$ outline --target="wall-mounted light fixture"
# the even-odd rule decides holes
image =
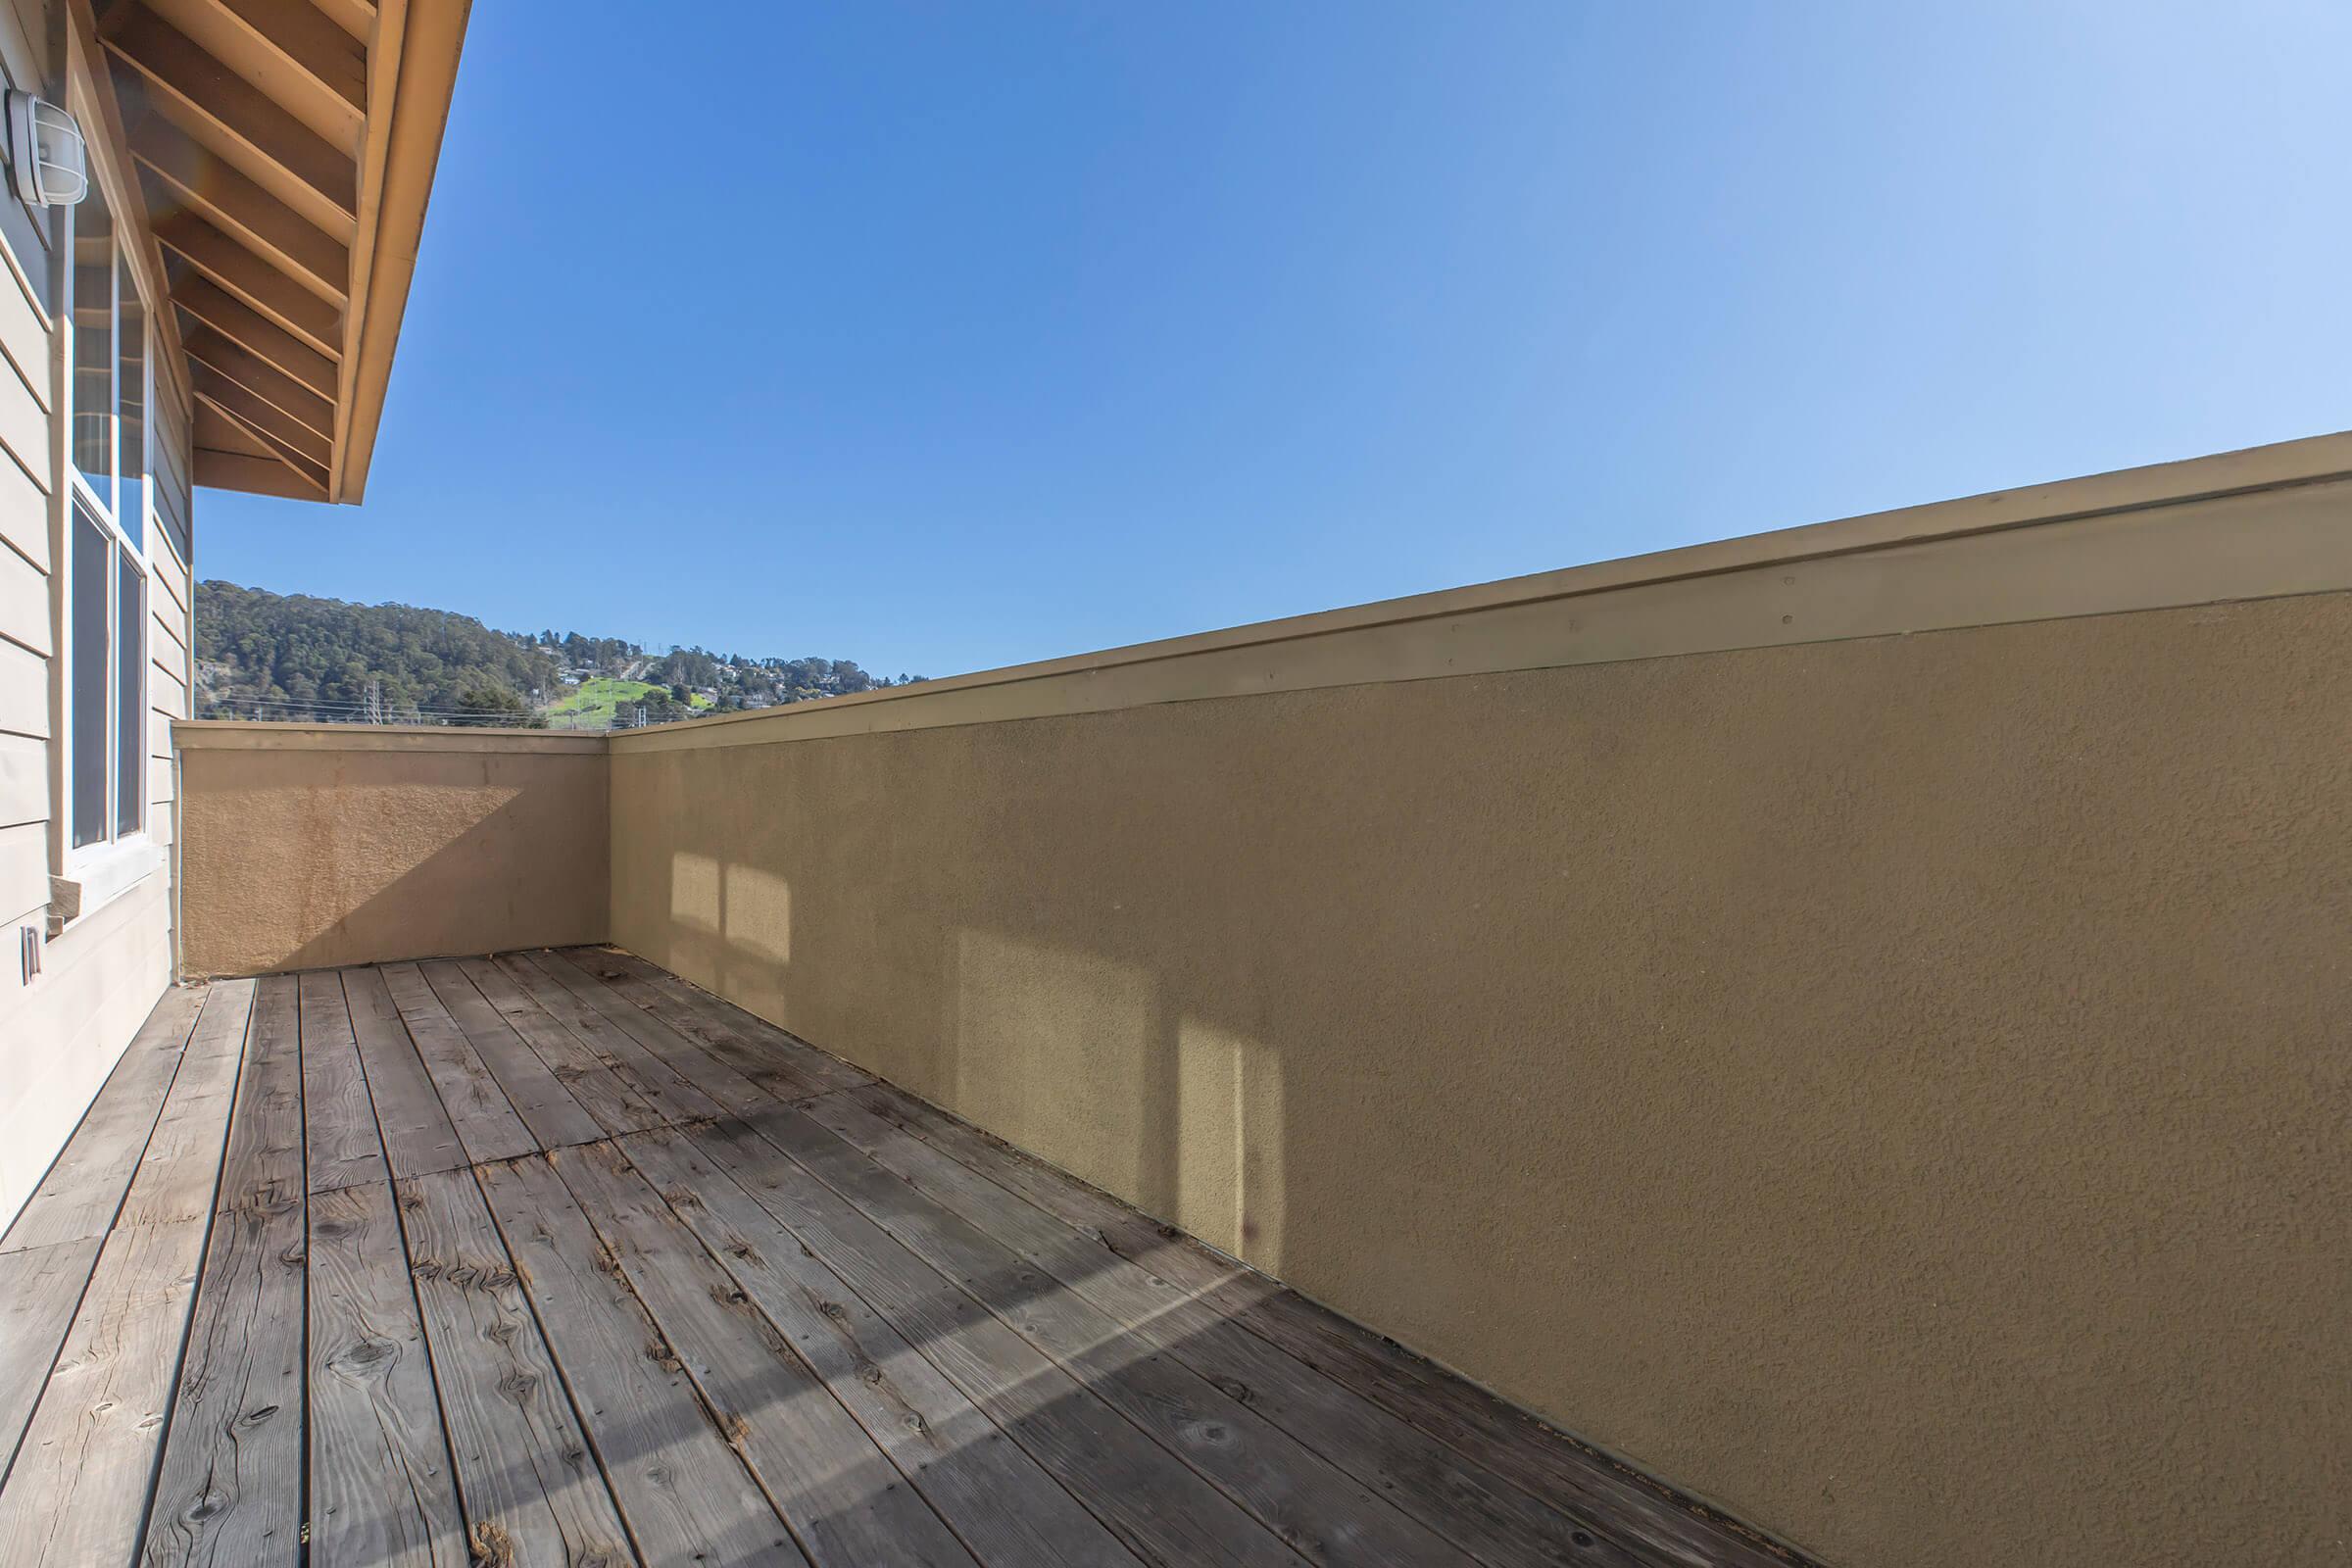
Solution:
[[[25,203],[38,206],[69,206],[81,202],[88,188],[86,149],[79,125],[68,111],[28,93],[11,89],[6,94],[11,181],[15,194]]]

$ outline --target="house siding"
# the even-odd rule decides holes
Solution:
[[[154,416],[159,509],[171,521],[147,531],[148,834],[166,853],[164,865],[51,934],[51,876],[63,866],[59,650],[64,646],[62,454],[65,446],[61,336],[43,295],[51,293],[54,221],[0,195],[0,243],[9,265],[0,269],[0,1225],[14,1216],[63,1145],[174,970],[172,844],[175,791],[170,723],[190,713],[191,580],[184,553],[188,533],[191,415],[181,390],[160,369]],[[0,2],[0,69],[11,85],[60,94],[54,56],[62,31],[38,0]],[[19,953],[27,927],[40,943],[40,971],[27,976]]]

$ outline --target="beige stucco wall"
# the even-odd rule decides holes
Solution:
[[[2352,1532],[2352,595],[2307,589],[2352,585],[2352,504],[2339,482],[2125,512],[2049,503],[2047,526],[1986,508],[1992,530],[1932,545],[1899,528],[1841,563],[1756,550],[1743,587],[1713,570],[1379,621],[1355,643],[1237,633],[883,699],[614,738],[612,939],[1268,1268],[1305,1291],[1839,1565],[2333,1560]],[[1473,647],[1550,665],[1410,680]],[[1806,616],[1848,628],[1878,614],[1887,634],[1800,640]],[[2199,604],[2197,583],[2283,593],[2255,603]],[[1645,653],[1747,625],[1749,646]]]
[[[603,737],[502,731],[416,730],[235,723],[184,723],[173,727],[182,759],[184,970],[194,974],[234,974],[601,941],[607,932],[607,774]]]

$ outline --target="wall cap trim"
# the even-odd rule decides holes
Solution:
[[[2352,498],[2277,519],[2227,506],[2191,515],[2182,509],[2352,479],[2352,431],[1962,498],[1357,606],[772,709],[614,733],[614,755],[792,741],[1111,710],[1147,704],[1958,628],[2352,588]]]
[[[603,755],[609,739],[604,732],[570,733],[515,728],[287,723],[270,721],[173,719],[172,726],[174,743],[182,751],[280,751]]]

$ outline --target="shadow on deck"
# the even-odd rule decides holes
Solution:
[[[1755,1537],[1139,1212],[630,956],[584,949],[219,981],[167,994],[0,1250],[0,1560],[12,1565],[226,1562],[346,1564],[933,1564],[1760,1565],[1793,1560]]]

